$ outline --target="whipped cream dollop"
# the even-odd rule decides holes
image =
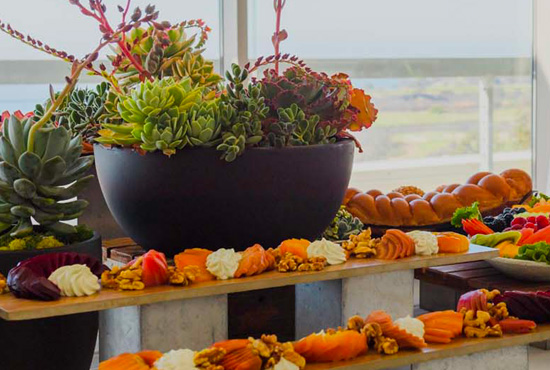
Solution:
[[[50,275],[48,279],[59,287],[62,296],[73,297],[89,296],[97,293],[100,289],[100,284],[97,276],[92,273],[88,266],[81,264],[71,265],[63,266],[57,269]]]
[[[308,258],[315,257],[326,257],[328,265],[335,265],[344,263],[346,260],[346,254],[344,249],[339,245],[335,243],[322,238],[322,240],[318,240],[313,242],[308,246],[307,250]]]
[[[424,337],[424,323],[418,319],[407,316],[408,317],[398,319],[393,322],[400,328],[417,337],[422,338]]]
[[[199,369],[195,366],[194,359],[195,352],[189,349],[181,349],[177,350],[172,350],[166,353],[154,363],[155,367],[159,370],[192,370]]]
[[[279,362],[278,363],[274,365],[273,370],[299,370],[299,367],[295,364],[292,362],[288,360],[283,357],[281,357]]]
[[[206,262],[206,266],[207,270],[219,279],[222,280],[233,278],[235,273],[238,268],[242,256],[233,249],[226,249],[222,248],[208,255]]]
[[[413,239],[415,246],[415,255],[423,255],[425,256],[430,255],[437,254],[439,249],[437,237],[433,233],[425,231],[416,230],[406,233]]]

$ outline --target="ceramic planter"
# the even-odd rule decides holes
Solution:
[[[355,144],[348,139],[334,144],[281,148],[251,148],[230,164],[221,160],[219,152],[213,149],[183,149],[170,158],[158,152],[142,155],[129,148],[109,148],[96,144],[94,148],[98,178],[109,209],[126,234],[146,249],[158,249],[170,256],[186,248],[201,247],[212,249],[231,247],[241,250],[257,242],[266,247],[275,247],[283,240],[291,237],[313,239],[319,236],[330,223],[341,203],[350,178]]]

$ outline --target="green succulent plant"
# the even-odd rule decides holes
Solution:
[[[263,137],[262,122],[266,117],[269,112],[269,107],[264,103],[264,99],[261,94],[261,85],[257,84],[250,84],[245,89],[244,82],[248,78],[248,73],[246,69],[241,69],[238,65],[232,64],[232,73],[228,72],[225,74],[230,83],[227,87],[227,93],[222,95],[219,113],[219,118],[223,128],[222,141],[216,148],[223,152],[222,158],[229,162],[235,160],[237,156],[241,155],[247,146],[253,146],[259,144]]]
[[[144,150],[149,151],[161,150],[165,154],[170,156],[187,145],[194,146],[214,146],[220,134],[220,126],[217,119],[217,101],[213,92],[206,93],[204,88],[194,86],[191,78],[187,77],[179,81],[172,78],[144,82],[134,88],[126,95],[120,95],[117,110],[124,124],[104,124],[97,141],[106,144],[116,144],[126,146],[137,144]]]
[[[193,106],[188,113],[187,128],[186,144],[190,146],[198,146],[211,147],[216,145],[222,140],[219,140],[222,127],[218,118],[218,100],[213,100],[200,103]]]
[[[356,217],[355,217],[345,209],[345,206],[341,206],[339,210],[331,223],[323,233],[323,237],[330,240],[347,240],[349,236],[361,233],[365,225]]]
[[[296,104],[292,104],[289,108],[278,108],[278,120],[274,122],[267,122],[267,130],[266,139],[262,144],[266,146],[282,147],[289,146],[298,146],[330,143],[335,141],[335,136],[338,130],[331,126],[319,127],[319,115],[312,115],[307,117],[303,110]]]
[[[59,118],[59,124],[69,129],[74,133],[80,133],[85,141],[92,142],[96,136],[100,122],[100,118],[105,112],[105,102],[109,92],[109,84],[103,81],[93,89],[76,89],[69,95],[65,106]]]
[[[109,84],[103,81],[93,89],[84,89],[76,88],[70,93],[50,121],[55,121],[61,126],[63,126],[72,132],[73,136],[81,135],[86,142],[92,143],[97,134],[102,117],[105,113],[105,103],[109,94]],[[36,122],[42,118],[51,105],[51,99],[48,99],[45,103],[36,105],[34,112],[33,120]]]
[[[221,76],[215,73],[213,62],[205,59],[202,55],[205,34],[201,32],[199,40],[196,34],[189,37],[185,31],[189,24],[185,22],[177,26],[166,29],[156,28],[152,26],[147,28],[134,28],[127,37],[127,43],[132,46],[131,53],[140,60],[147,72],[154,77],[160,79],[167,77],[172,77],[177,81],[187,77],[191,79],[194,86],[213,87],[222,81]],[[117,76],[120,87],[130,87],[140,83],[139,74],[134,65],[127,59],[123,59],[122,63],[117,68]],[[108,56],[111,61],[116,60],[116,55]]]
[[[51,125],[40,128],[32,138],[33,149],[29,150],[29,139],[31,128],[34,123],[32,119],[19,120],[14,115],[3,123],[0,139],[0,232],[7,232],[13,237],[20,237],[28,235],[33,232],[32,217],[44,228],[57,234],[68,234],[77,233],[77,228],[62,222],[79,217],[89,203],[85,200],[72,200],[92,179],[94,175],[86,175],[94,160],[93,156],[81,156],[82,148],[82,140],[80,135],[71,138],[72,133],[63,126],[55,127]]]

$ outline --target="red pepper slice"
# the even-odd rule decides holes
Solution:
[[[536,324],[534,321],[528,320],[516,319],[512,319],[508,318],[500,321],[499,324],[501,328],[504,333],[526,333],[536,328]]]
[[[495,232],[487,226],[481,221],[477,219],[462,219],[462,223],[464,231],[469,235],[472,236],[479,234],[483,234],[485,235],[492,234]]]

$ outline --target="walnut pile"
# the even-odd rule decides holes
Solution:
[[[495,289],[496,290],[489,291],[486,289],[481,289],[481,292],[485,294],[487,301],[491,301],[498,295],[500,295],[500,291]]]
[[[322,257],[313,257],[305,259],[305,260],[291,253],[286,253],[282,256],[281,256],[277,263],[277,270],[280,272],[290,272],[299,271],[303,272],[308,271],[320,271],[324,269],[327,264],[326,258]]]
[[[186,286],[190,284],[195,281],[196,277],[199,272],[199,268],[196,266],[187,266],[182,269],[184,270],[179,270],[178,268],[173,266],[169,266],[168,268],[169,282],[171,285]]]
[[[356,315],[348,319],[347,328],[347,329],[356,331],[360,332],[364,327],[365,325],[365,321],[360,316]]]
[[[509,312],[508,310],[505,302],[501,302],[495,305],[492,303],[488,303],[489,312],[490,316],[494,318],[498,321],[504,320],[505,319],[509,317]]]
[[[268,369],[273,367],[283,358],[293,363],[301,369],[305,369],[306,361],[301,355],[294,351],[292,343],[290,342],[283,343],[279,342],[276,335],[262,335],[260,339],[249,338],[250,346],[256,354],[260,356],[265,365],[264,368]]]
[[[367,348],[374,348],[378,353],[390,355],[398,352],[399,347],[395,339],[383,336],[383,333],[381,327],[378,323],[367,323],[359,316],[353,316],[348,320],[347,329],[365,333],[367,340]]]
[[[412,194],[416,194],[422,197],[423,196],[425,195],[425,192],[421,189],[415,186],[401,186],[393,190],[393,192],[401,193],[404,196]]]
[[[212,347],[213,348],[208,348],[198,352],[194,356],[194,361],[195,367],[204,370],[224,370],[223,366],[219,364],[222,360],[226,354],[226,350],[222,348]]]
[[[464,315],[464,335],[468,338],[483,338],[488,336],[497,337],[502,337],[502,331],[501,326],[497,324],[491,325],[492,318],[490,313],[485,311],[479,311],[475,312],[472,310],[467,310]]]
[[[123,267],[114,266],[112,270],[103,272],[101,276],[101,283],[103,287],[111,289],[122,290],[143,290],[145,286],[142,280],[142,265],[143,259],[141,256],[131,264]]]
[[[0,273],[0,295],[4,294],[9,292],[9,289],[7,285],[7,281],[5,276]]]
[[[350,236],[348,241],[345,241],[341,246],[346,250],[350,257],[363,258],[370,258],[376,256],[376,246],[380,239],[373,239],[372,236],[371,229],[369,228],[359,234]]]

